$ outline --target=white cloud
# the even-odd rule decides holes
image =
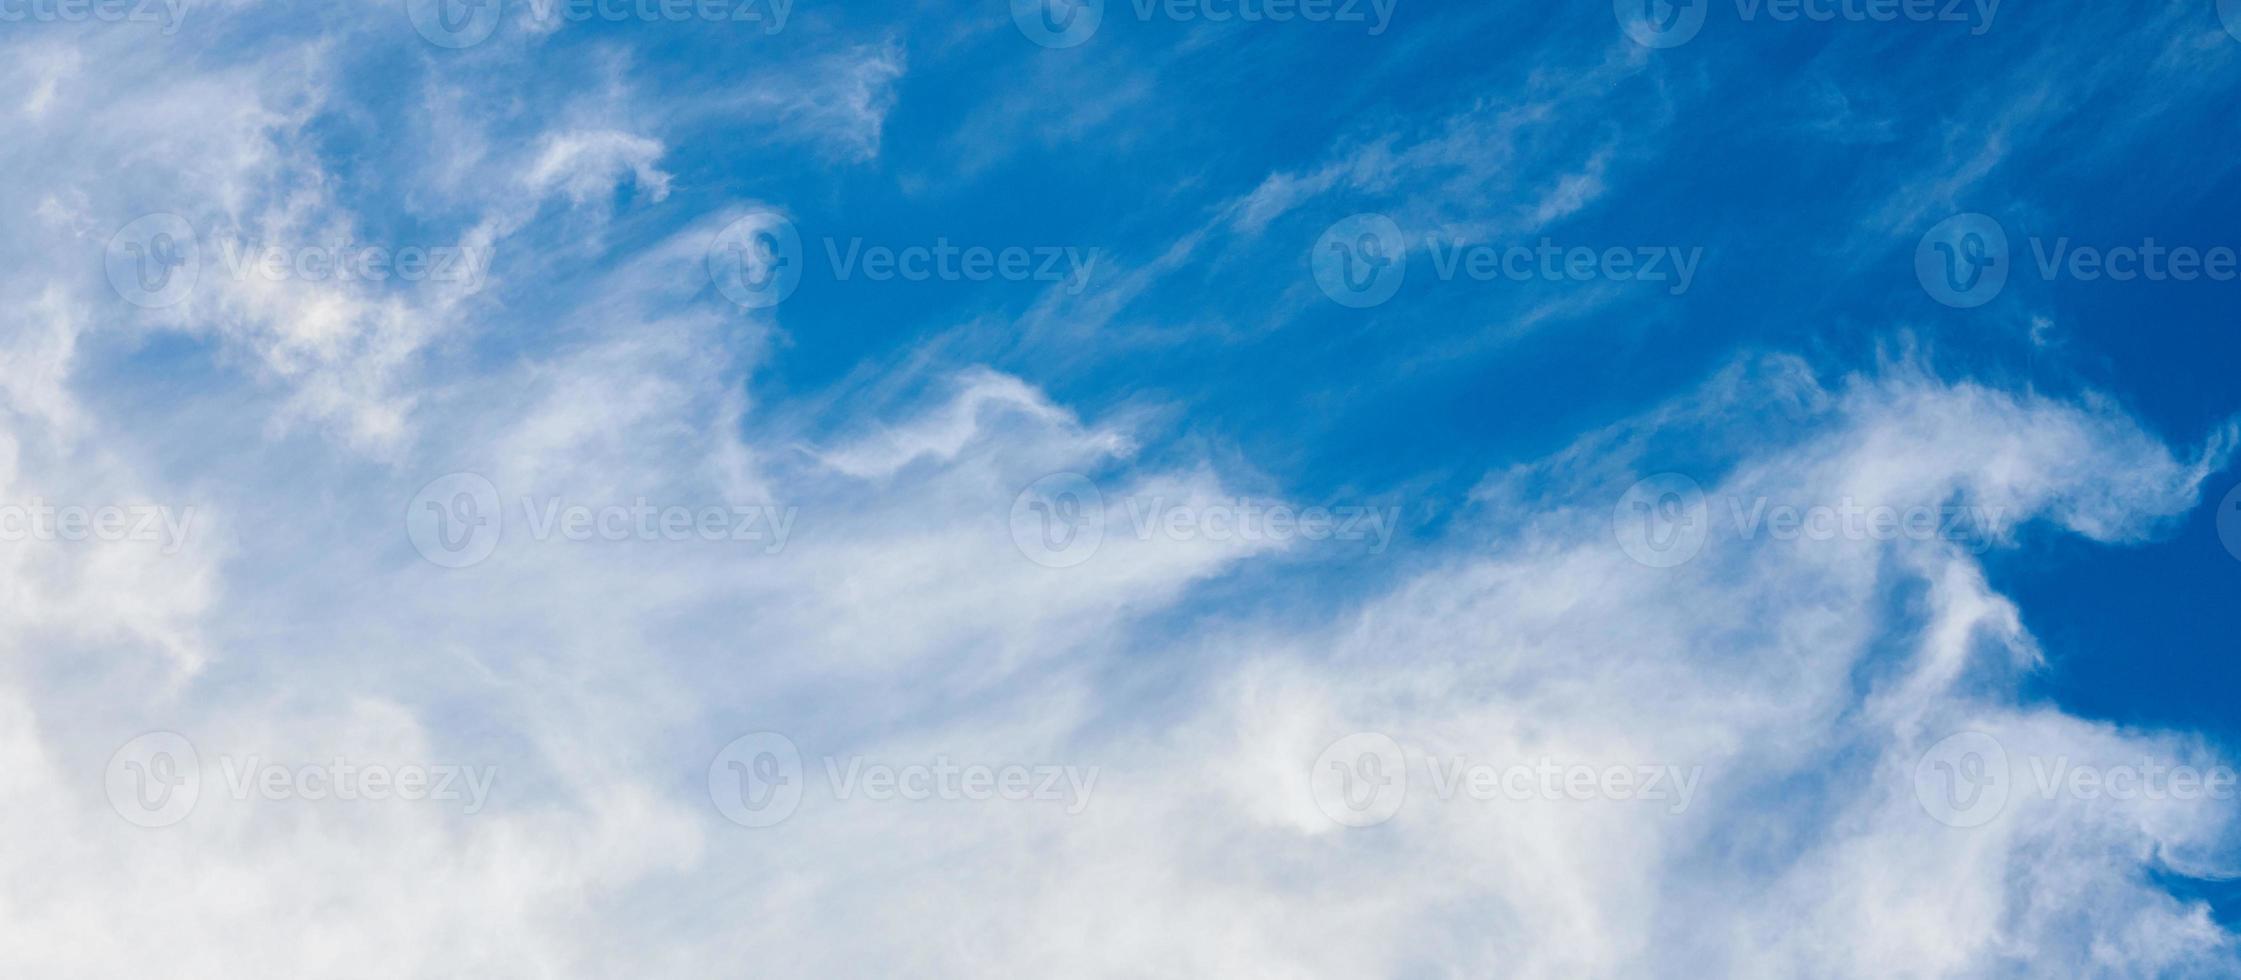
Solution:
[[[1899,504],[1965,498],[2100,538],[2125,539],[2190,506],[2206,464],[2175,457],[2115,411],[1938,382],[1904,366],[1824,392],[1773,364],[1488,485],[1485,519],[1532,522],[1404,576],[1369,581],[1326,616],[1274,599],[1176,633],[1150,624],[1259,549],[1116,533],[1088,564],[1053,570],[1023,559],[1001,522],[1012,489],[1051,469],[1112,467],[1123,437],[1074,418],[1013,378],[973,373],[931,404],[823,451],[756,450],[765,492],[802,508],[798,536],[776,556],[730,548],[509,540],[487,564],[457,572],[426,566],[378,522],[319,531],[318,505],[283,493],[221,509],[308,530],[281,542],[243,525],[228,588],[185,608],[190,626],[232,640],[209,670],[248,670],[257,683],[194,684],[113,704],[87,717],[26,712],[0,743],[14,765],[3,803],[51,846],[15,857],[11,878],[51,882],[12,898],[24,934],[84,939],[15,946],[8,968],[63,976],[127,968],[131,954],[72,955],[76,948],[156,950],[184,972],[385,953],[400,972],[613,973],[645,947],[685,973],[715,969],[749,943],[764,963],[804,972],[1073,973],[1088,958],[1189,974],[1380,975],[1435,968],[1517,975],[1869,975],[2082,971],[2121,948],[2127,969],[2173,969],[2224,954],[2229,937],[2140,877],[2158,853],[2198,854],[2230,831],[2224,811],[2201,805],[2014,797],[2001,821],[1967,830],[1930,820],[1911,784],[1916,759],[1946,731],[1988,731],[2017,759],[2211,761],[2200,745],[2017,706],[2001,693],[2032,656],[2013,604],[1991,592],[1968,550],[1943,541],[1788,541],[1719,537],[1679,569],[1636,565],[1610,537],[1610,506],[1630,474],[1602,463],[1614,441],[1652,459],[1672,440],[1727,439],[1736,457],[1703,475],[1707,491],[1811,502],[1847,495]],[[660,336],[528,366],[451,411],[463,442],[426,446],[449,462],[480,460],[508,492],[724,501],[723,447],[758,435],[728,430],[721,372],[682,370],[719,323],[673,318]],[[194,734],[204,754],[484,761],[502,774],[486,811],[233,800],[207,757],[204,802],[186,824],[149,831],[116,820],[91,779],[117,741],[153,721]],[[1099,766],[1088,807],[830,799],[822,757],[853,753],[898,763],[980,759]],[[1424,767],[1453,756],[1502,764],[1546,756],[1603,766],[1655,762],[1704,769],[1688,809],[1606,801],[1435,799]],[[1360,729],[1389,733],[1412,754],[1411,799],[1388,825],[1348,831],[1321,815],[1306,784],[1310,764],[1334,738]],[[786,730],[805,751],[809,799],[777,828],[734,827],[706,801],[701,768],[735,734]],[[1214,476],[1121,463],[1115,494],[1220,495]],[[40,671],[7,682],[17,703],[71,703],[111,688]],[[1775,449],[1749,448],[1724,413],[1805,404]],[[351,490],[343,512],[394,515],[416,474]],[[54,606],[72,623],[110,619],[124,597],[87,585]],[[261,635],[247,593],[307,612],[283,636]],[[154,944],[92,943],[115,928],[152,929]],[[308,552],[330,564],[336,591],[295,569]]]
[[[97,258],[108,230],[156,206],[265,240],[307,242],[360,229],[305,132],[330,86],[319,45],[149,84],[161,63],[115,48],[42,62],[23,139],[0,148],[0,200],[34,230],[0,237],[0,396],[0,503],[192,505],[196,535],[175,555],[136,541],[17,540],[0,547],[0,804],[16,846],[0,851],[0,974],[31,976],[346,974],[541,976],[780,974],[1360,976],[1931,976],[2231,971],[2233,937],[2147,877],[2158,864],[2224,876],[2231,805],[2030,794],[2032,763],[2218,762],[2199,739],[2102,725],[2017,701],[2017,679],[2037,666],[2029,611],[1995,590],[1970,542],[1739,534],[1724,501],[1980,508],[1993,547],[2043,532],[2123,544],[2162,533],[2228,458],[2231,430],[2175,452],[2113,406],[1945,381],[1910,359],[1832,382],[1783,357],[1745,363],[1682,398],[1484,482],[1443,540],[1330,583],[1297,543],[1138,534],[1122,501],[1156,498],[1190,508],[1235,497],[1240,474],[1124,417],[1079,412],[1018,377],[983,368],[872,380],[901,404],[818,406],[815,420],[753,403],[774,323],[709,294],[702,250],[733,213],[710,215],[601,266],[582,306],[561,311],[508,357],[462,367],[421,363],[440,337],[490,326],[467,299],[214,276],[187,306],[137,320],[105,293]],[[613,124],[622,99],[536,122],[526,143],[492,136],[462,108],[463,159],[506,158],[518,180],[449,182],[435,203],[476,244],[561,238],[536,217],[556,197],[596,217],[626,181],[658,201],[672,190],[662,136]],[[832,799],[824,757],[1097,767],[1086,804]],[[1437,799],[1429,775],[1450,759],[1506,765],[1545,757],[1583,765],[1701,767],[1685,808],[1658,801]],[[1486,181],[1527,110],[1466,114],[1439,137],[1262,185],[1232,215],[1249,232],[1313,195],[1375,179],[1359,161],[1387,152],[1463,191]],[[621,506],[794,507],[789,541],[572,541],[528,532],[539,502]],[[232,792],[230,775],[248,764],[496,767],[488,801],[311,801]],[[777,827],[736,827],[712,805],[705,776],[719,746],[754,730],[785,731],[804,752],[802,808]],[[1613,536],[1613,507],[1639,475],[1687,469],[1713,498],[1704,550],[1674,569],[1637,564]],[[1408,800],[1387,823],[1349,830],[1317,806],[1310,769],[1335,738],[1368,730],[1393,737],[1412,763]],[[507,527],[490,559],[458,570],[423,561],[404,527],[416,490],[454,470],[491,480]],[[182,823],[143,829],[105,795],[118,745],[151,728],[188,734],[200,756],[198,805]],[[1958,730],[1996,738],[2019,774],[2002,814],[1978,828],[1940,824],[1916,791],[1923,754]],[[1070,568],[1035,562],[1007,523],[1024,487],[1072,471],[1102,488],[1104,544]],[[788,116],[855,153],[874,153],[900,54],[874,52],[838,74],[836,115]],[[1603,186],[1603,141],[1588,138],[1542,160],[1551,180],[1505,184],[1539,221],[1589,205]],[[216,340],[225,353],[178,369],[203,389],[144,399],[130,382],[132,325]],[[293,439],[273,418],[331,425],[333,440]]]
[[[657,201],[668,196],[670,176],[654,166],[664,152],[660,142],[619,131],[577,131],[548,134],[524,178],[531,190],[539,195],[561,192],[578,207],[611,193],[622,177],[630,176],[641,190]]]

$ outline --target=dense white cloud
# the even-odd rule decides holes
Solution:
[[[410,478],[344,492],[354,503],[262,500],[264,519],[313,529],[226,563],[227,576],[298,606],[285,636],[259,636],[259,601],[182,597],[191,623],[232,640],[199,680],[132,690],[50,665],[46,649],[16,650],[7,809],[44,846],[11,859],[13,921],[44,941],[14,946],[12,970],[95,976],[135,961],[112,930],[154,938],[130,948],[191,974],[262,962],[395,963],[398,972],[625,973],[644,947],[673,969],[705,973],[748,953],[785,972],[1088,973],[1113,962],[1194,974],[1378,975],[1436,968],[1513,975],[1953,975],[2085,970],[2119,950],[2126,970],[2201,967],[2230,941],[2203,914],[2142,883],[2161,853],[2209,853],[2231,832],[2224,804],[2032,796],[2025,760],[2211,762],[2202,746],[2016,706],[2004,692],[2032,653],[2013,606],[1988,590],[1968,548],[1949,541],[1781,540],[1715,534],[1693,562],[1657,569],[1630,560],[1608,524],[1624,472],[1583,472],[1569,453],[1488,485],[1485,514],[1506,523],[1491,549],[1460,549],[1303,624],[1282,600],[1177,633],[1148,626],[1196,581],[1254,554],[1210,541],[1133,540],[1116,513],[1107,547],[1072,569],[1026,561],[1001,519],[1011,492],[1047,469],[1096,468],[1113,443],[1009,379],[980,374],[879,437],[877,472],[783,462],[759,489],[801,508],[800,527],[780,554],[725,545],[507,540],[487,563],[455,572],[388,546]],[[2112,411],[2012,396],[1898,370],[1822,392],[1781,371],[1736,376],[1732,399],[1810,404],[1791,443],[1703,474],[1708,493],[1914,505],[1964,499],[2005,507],[2002,534],[2027,520],[2117,538],[2191,504],[2202,465],[2171,455]],[[721,385],[647,349],[609,349],[524,369],[545,398],[488,400],[494,423],[448,453],[478,460],[508,490],[608,501],[639,493],[724,501]],[[217,757],[475,762],[499,767],[491,803],[473,816],[440,807],[231,799]],[[950,760],[1098,767],[1081,812],[1046,802],[833,800],[825,755],[902,765]],[[1702,767],[1688,800],[1441,799],[1432,773],[1448,760],[1507,765],[1545,757],[1587,765]],[[192,732],[204,761],[202,803],[183,824],[142,830],[111,813],[94,774],[136,725]],[[701,770],[731,736],[786,731],[804,752],[802,808],[777,827],[739,828],[709,804]],[[1355,730],[1387,733],[1410,754],[1409,800],[1387,824],[1347,830],[1317,809],[1309,769],[1330,742]],[[1933,820],[1913,787],[1917,760],[1948,732],[1988,732],[2014,760],[2017,788],[1998,820],[1964,829]],[[108,577],[31,604],[61,626],[131,619]],[[1714,418],[1663,416],[1582,442],[1600,460],[1617,441],[1728,433]],[[8,571],[12,592],[70,554],[60,543],[27,550]],[[1166,481],[1173,496],[1217,492],[1202,476],[1123,471],[1108,486]],[[311,553],[339,566],[333,583],[281,585]],[[129,646],[96,632],[68,645],[80,657],[116,658]],[[316,530],[318,509],[358,514],[371,526]],[[187,588],[167,575],[141,583],[135,603]],[[84,716],[28,708],[106,700]],[[619,411],[566,421],[584,403]]]

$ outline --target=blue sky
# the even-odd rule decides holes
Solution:
[[[1710,0],[1534,5],[1204,0],[883,5],[392,0],[313,7],[234,0],[94,7],[0,4],[0,631],[0,801],[23,848],[0,863],[0,927],[53,939],[0,953],[0,973],[237,975],[283,961],[317,976],[383,961],[405,975],[875,975],[1818,976],[2231,975],[2237,964],[2236,827],[2241,559],[2237,414],[2241,4]]]

